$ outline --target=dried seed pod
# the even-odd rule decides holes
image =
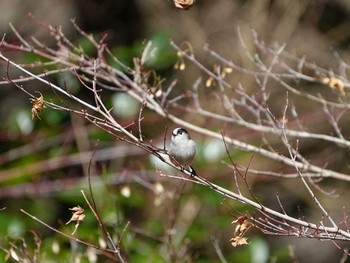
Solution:
[[[335,77],[325,77],[321,80],[323,84],[327,85],[332,89],[337,91],[343,96],[345,96],[346,95],[344,90],[345,86],[344,82],[341,80]]]
[[[37,91],[35,92],[41,95],[39,97],[34,99],[32,97],[30,100],[33,105],[32,110],[31,108],[32,118],[33,120],[35,116],[36,117],[40,120],[41,120],[39,114],[45,106],[44,105],[44,100],[43,95],[39,92]]]
[[[190,8],[194,5],[195,0],[173,0],[175,5],[175,7],[179,8],[180,9],[184,9],[186,10]]]
[[[84,209],[82,208],[79,205],[72,208],[69,208],[69,210],[73,211],[72,213],[72,217],[70,219],[66,224],[67,225],[72,222],[76,222],[76,224],[73,231],[72,235],[74,235],[77,230],[79,226],[83,221],[85,217]]]
[[[211,87],[211,86],[215,85],[215,81],[213,77],[209,77],[206,82],[205,86],[207,87]]]

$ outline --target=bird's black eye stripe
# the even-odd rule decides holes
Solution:
[[[187,133],[187,131],[185,129],[181,128],[179,129],[177,134],[180,134]]]
[[[173,132],[173,136],[180,135],[184,133],[188,133],[185,129],[181,128],[177,129],[176,128]]]

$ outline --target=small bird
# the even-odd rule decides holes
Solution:
[[[174,158],[176,162],[184,168],[190,165],[192,162],[196,153],[196,145],[194,141],[190,138],[189,134],[186,129],[182,128],[175,128],[172,133],[172,137],[170,145],[169,154]]]

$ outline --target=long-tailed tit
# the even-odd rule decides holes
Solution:
[[[196,146],[195,142],[191,139],[188,132],[183,128],[176,128],[172,133],[172,137],[169,150],[169,154],[174,158],[176,162],[184,168],[189,167],[193,160],[196,153]]]

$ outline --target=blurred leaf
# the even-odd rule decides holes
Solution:
[[[138,56],[140,53],[135,47],[123,46],[112,47],[111,51],[117,59],[126,65],[130,67],[133,65],[133,58]],[[124,69],[123,68],[113,60],[110,57],[109,59],[109,64],[116,68],[120,70]]]
[[[116,93],[112,95],[113,109],[114,114],[115,114],[119,117],[125,119],[130,119],[134,117],[139,113],[140,107],[140,103],[135,99],[130,96],[126,93]]]
[[[152,45],[151,49],[155,48],[154,56],[150,57],[152,58],[146,62],[146,65],[151,68],[159,69],[173,65],[176,61],[177,59],[176,52],[171,48],[169,43],[170,39],[170,37],[168,33],[164,32],[157,32],[150,36],[149,42],[150,40]]]
[[[0,212],[0,232],[2,237],[8,236],[9,238],[16,239],[24,235],[25,231],[26,231],[26,227],[22,219],[17,216],[18,215],[10,214],[5,210]]]
[[[202,154],[205,161],[212,162],[216,162],[221,159],[227,156],[225,146],[222,140],[215,139],[211,139],[213,140],[208,141],[204,147],[203,152],[203,154]]]
[[[260,238],[256,238],[252,239],[248,239],[249,244],[248,246],[251,250],[252,263],[264,263],[268,261],[269,257],[269,247],[266,241]]]
[[[44,122],[52,127],[56,127],[61,125],[63,122],[69,118],[69,112],[63,111],[54,110],[46,107],[47,108],[44,108],[40,114],[42,121],[38,120],[34,120],[38,123],[42,123],[40,124],[45,125],[41,122]]]
[[[175,51],[171,48],[169,44],[170,38],[168,33],[162,32],[156,32],[150,36],[147,40],[139,41],[135,42],[132,46],[117,46],[111,49],[112,52],[120,61],[128,66],[133,66],[133,58],[137,57],[141,57],[144,50],[149,40],[151,43],[151,50],[153,50],[151,58],[146,60],[146,66],[156,70],[171,66],[175,63],[177,59]],[[110,59],[108,63],[119,69],[123,69],[116,63]]]
[[[33,66],[37,63],[40,64],[48,62],[50,62],[50,60],[48,58],[40,56],[40,55],[33,53],[27,52],[29,53],[21,52],[21,53],[17,53],[21,55],[20,56],[21,62],[24,64],[33,64]],[[49,70],[53,70],[57,68],[57,66],[55,65],[47,65],[46,64],[45,69]],[[34,72],[37,70],[38,72],[42,72],[43,67],[41,66],[39,67],[33,67]]]
[[[24,110],[21,110],[17,112],[16,117],[16,121],[19,128],[22,134],[26,135],[32,132],[33,128],[33,124],[30,111],[28,108],[28,111]]]
[[[76,40],[76,45],[83,50],[83,54],[90,56],[96,56],[96,48],[92,42],[87,38],[79,34],[79,37],[77,41]],[[78,52],[75,54],[80,55],[82,54]],[[99,38],[95,36],[95,39],[97,39]]]
[[[225,257],[228,262],[233,262],[248,263],[252,263],[251,252],[248,244],[247,246],[243,246],[233,249],[232,247],[233,252],[227,256]]]
[[[80,92],[83,85],[75,75],[69,73],[67,74],[62,74],[55,76],[57,77],[58,85],[61,87],[65,87],[66,90],[71,94],[78,94],[79,90]],[[55,97],[51,99],[56,99],[54,94],[51,95]],[[48,100],[48,98],[45,99]]]

